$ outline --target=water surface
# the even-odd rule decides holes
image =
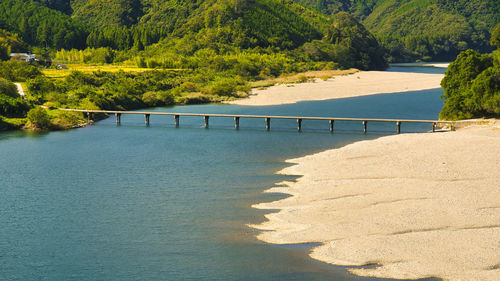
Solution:
[[[272,120],[270,132],[265,131],[264,119],[241,119],[240,130],[235,130],[231,119],[210,118],[210,129],[202,129],[203,120],[199,117],[181,117],[181,126],[174,129],[172,117],[151,116],[151,127],[144,126],[144,116],[122,116],[122,126],[116,126],[112,117],[93,126],[69,131],[43,134],[12,132],[0,133],[0,280],[373,280],[350,275],[341,267],[330,266],[307,257],[308,246],[272,245],[259,242],[254,237],[257,232],[244,225],[263,221],[264,211],[252,209],[251,204],[283,198],[281,194],[263,194],[262,191],[285,179],[294,180],[291,176],[274,175],[274,172],[285,167],[284,160],[363,140],[371,139],[396,132],[395,124],[368,124],[369,133],[365,135],[359,122],[336,122],[336,133],[328,133],[328,121],[303,121],[303,133],[296,133],[296,120]],[[417,119],[436,119],[442,104],[439,98],[443,91],[437,90],[369,96],[328,101],[305,102],[283,106],[247,107],[228,105],[211,105],[158,108],[152,110],[175,112],[223,113]],[[429,125],[403,125],[402,131],[429,131]]]

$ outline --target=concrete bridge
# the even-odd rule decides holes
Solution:
[[[329,128],[330,132],[334,132],[334,125],[335,121],[353,121],[360,122],[363,127],[363,132],[366,133],[368,126],[368,122],[385,122],[394,123],[398,134],[401,132],[401,123],[426,123],[432,125],[432,132],[435,132],[438,124],[442,127],[446,127],[452,130],[454,126],[454,122],[450,121],[428,120],[416,120],[394,119],[382,119],[360,118],[347,118],[325,117],[312,117],[290,116],[253,115],[211,114],[187,113],[150,112],[130,111],[97,110],[73,109],[61,109],[67,111],[82,112],[87,115],[89,121],[93,119],[93,115],[98,113],[105,114],[114,114],[116,118],[116,123],[120,124],[122,115],[130,114],[137,115],[144,115],[145,119],[145,123],[148,127],[150,125],[150,115],[173,116],[174,118],[176,128],[180,125],[180,116],[196,116],[203,117],[205,129],[209,127],[209,121],[210,117],[217,117],[230,118],[234,119],[234,123],[235,129],[239,129],[240,119],[243,118],[254,118],[263,119],[265,122],[266,130],[270,130],[271,126],[271,119],[295,119],[297,122],[297,130],[302,131],[302,120],[321,120],[329,122]]]

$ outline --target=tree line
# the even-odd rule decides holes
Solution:
[[[71,19],[71,17],[60,12],[46,7],[30,1],[6,0],[0,1],[0,28],[19,34],[23,41],[30,45],[59,49],[64,48],[85,48],[85,40],[88,34],[86,27],[82,24]]]
[[[294,0],[298,2],[329,15],[342,11],[349,12],[364,24],[376,37],[384,48],[388,49],[390,56],[389,61],[401,61],[430,60],[445,61],[454,60],[459,53],[470,48],[483,52],[491,52],[492,49],[488,42],[492,28],[500,21],[500,1],[492,0],[413,0],[409,1],[383,0]]]
[[[483,117],[500,117],[500,23],[492,30],[491,44],[498,49],[490,53],[482,54],[470,49],[459,54],[456,60],[449,66],[441,83],[445,94],[441,97],[445,99],[444,106],[440,114],[440,118],[451,120],[465,119]]]

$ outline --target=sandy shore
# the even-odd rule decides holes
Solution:
[[[283,200],[255,205],[259,209],[278,209],[279,212],[265,215],[269,221],[252,227],[263,230],[257,238],[270,243],[323,243],[310,252],[310,257],[329,263],[348,266],[380,265],[376,267],[348,269],[354,274],[366,276],[407,279],[438,277],[448,280],[500,280],[500,125],[497,120],[497,125],[465,128],[455,132],[397,135],[351,144],[344,147],[288,161],[298,164],[281,170],[281,174],[304,175],[295,182],[286,182],[267,191],[294,195]]]
[[[297,84],[282,84],[273,86],[263,90],[254,89],[249,97],[244,99],[228,102],[232,104],[258,106],[288,104],[294,103],[302,101],[323,100],[361,96],[377,94],[403,92],[406,91],[416,91],[429,89],[440,88],[440,83],[444,76],[443,74],[431,74],[399,72],[373,71],[368,71],[342,76],[337,76],[325,81],[318,79],[312,82]]]

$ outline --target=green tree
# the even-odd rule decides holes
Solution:
[[[351,13],[376,36],[382,46],[389,50],[391,61],[401,61],[430,60],[447,61],[454,60],[460,52],[470,48],[483,52],[488,52],[492,50],[488,43],[490,32],[494,26],[500,22],[500,1],[496,0],[407,0],[403,1],[397,0],[293,0],[329,15],[342,11]]]
[[[72,12],[70,1],[71,0],[33,0],[43,5],[52,9],[58,10],[62,12],[67,14],[71,14]]]
[[[491,34],[490,44],[493,46],[495,46],[500,49],[500,23],[496,25],[492,31]]]
[[[20,96],[18,94],[17,88],[13,83],[3,78],[0,78],[0,95],[3,95],[15,98]]]
[[[9,59],[10,58],[9,55],[10,51],[9,53],[9,47],[4,45],[0,45],[0,60],[4,60],[4,61]]]
[[[387,65],[385,49],[380,46],[374,36],[361,24],[351,15],[345,12],[339,12],[334,17],[333,23],[329,27],[322,41],[314,41],[308,44],[305,44],[303,50],[314,60],[331,60],[339,63],[339,65],[345,68],[357,68],[365,70],[372,69],[385,69]]]
[[[37,128],[42,129],[47,129],[51,127],[50,117],[45,109],[41,107],[35,107],[28,112],[27,117],[28,121],[34,126]]]
[[[468,50],[459,54],[456,60],[449,66],[441,83],[444,91],[442,98],[446,99],[439,118],[453,120],[480,117],[499,116],[500,112],[500,62],[498,58],[500,51],[496,51],[492,54],[486,54],[482,55],[473,50]]]
[[[5,62],[0,61],[0,76],[8,80],[13,81],[25,81],[28,79],[34,78],[41,75],[41,73],[37,67],[33,65],[29,65],[23,62],[10,60],[11,61],[3,61]]]
[[[17,91],[17,87],[11,82],[5,79],[0,78],[0,116],[19,117],[25,117],[26,113],[30,108],[26,101],[21,97],[19,95]]]

